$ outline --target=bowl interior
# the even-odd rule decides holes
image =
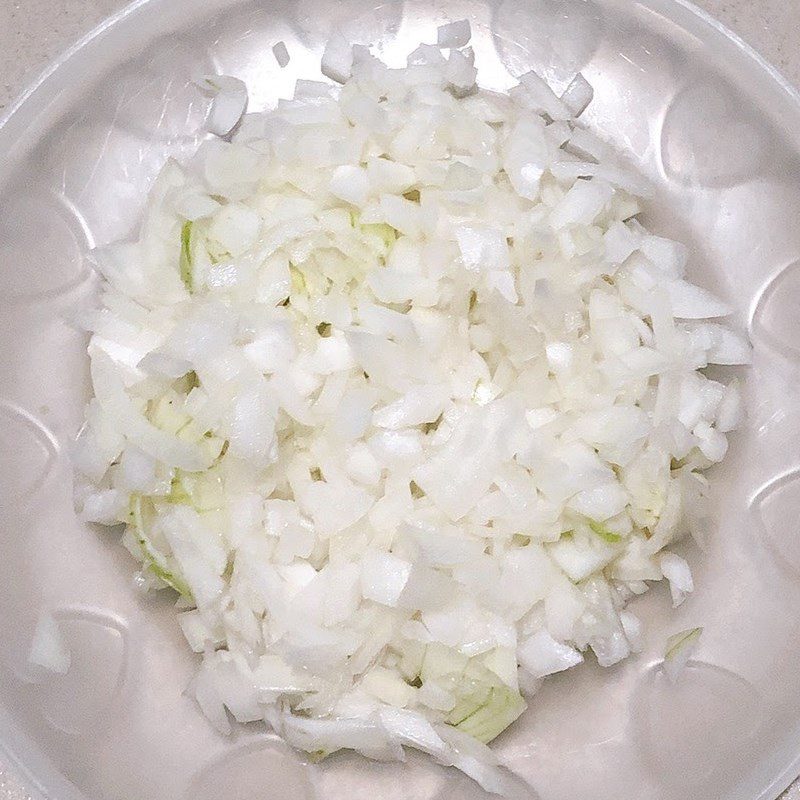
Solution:
[[[496,743],[503,758],[545,800],[642,798],[744,800],[775,798],[800,766],[800,672],[795,665],[800,639],[800,409],[795,388],[800,356],[800,105],[778,79],[726,34],[675,0],[393,0],[378,5],[362,1],[151,0],[136,4],[59,64],[0,130],[0,278],[0,742],[20,761],[38,792],[65,800],[251,799],[451,800],[484,796],[468,779],[414,756],[405,765],[373,764],[349,755],[308,766],[259,726],[243,727],[227,739],[217,736],[183,692],[196,664],[182,641],[168,597],[141,597],[132,582],[133,564],[113,533],[83,527],[72,512],[69,452],[88,392],[86,342],[69,321],[98,288],[85,253],[134,231],[147,189],[166,157],[184,157],[201,141],[204,106],[191,84],[193,77],[219,70],[247,81],[254,110],[291,94],[296,77],[319,77],[319,54],[334,26],[398,64],[419,41],[434,41],[436,24],[467,16],[472,22],[480,83],[499,90],[533,67],[560,89],[580,70],[595,87],[595,100],[582,119],[657,187],[644,215],[652,229],[690,244],[692,278],[731,301],[755,345],[755,364],[746,376],[748,423],[733,439],[729,461],[712,476],[716,506],[705,552],[686,546],[698,589],[676,612],[660,587],[634,602],[648,629],[645,652],[607,671],[589,663],[548,681],[526,715]],[[73,667],[64,678],[33,673],[24,660],[41,607],[59,616],[73,652]],[[706,629],[699,649],[677,686],[667,684],[658,664],[668,635],[698,624]],[[271,47],[282,39],[292,55],[287,69],[278,68]]]

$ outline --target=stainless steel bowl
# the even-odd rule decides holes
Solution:
[[[308,766],[261,727],[249,726],[227,739],[216,736],[183,692],[193,669],[167,599],[139,596],[130,579],[132,563],[113,537],[82,527],[73,516],[68,452],[87,394],[85,342],[68,321],[97,288],[85,252],[133,231],[148,187],[165,158],[187,155],[199,142],[204,109],[190,83],[195,75],[216,70],[246,79],[255,109],[291,92],[295,77],[317,77],[320,50],[333,27],[397,61],[447,19],[470,18],[482,84],[501,89],[532,67],[561,89],[579,69],[595,87],[595,100],[583,119],[658,187],[645,215],[651,228],[690,243],[692,275],[734,304],[755,345],[755,363],[747,378],[748,423],[733,441],[731,458],[713,477],[717,509],[705,553],[689,550],[699,590],[675,613],[661,589],[635,601],[649,631],[644,654],[608,671],[589,665],[550,680],[525,716],[496,743],[499,752],[543,800],[772,800],[800,769],[800,671],[796,666],[800,637],[800,411],[796,385],[800,356],[800,109],[797,95],[752,52],[706,17],[679,0],[466,0],[385,2],[309,0],[139,0],[67,53],[0,126],[0,537],[0,743],[23,768],[36,797],[106,800],[318,799],[374,800],[479,798],[482,792],[461,776],[413,756],[406,765],[372,764],[351,755]],[[65,677],[44,678],[29,671],[25,657],[42,606],[57,614],[70,641],[74,666]],[[668,634],[696,624],[706,627],[702,645],[677,686],[667,685],[658,666]],[[293,59],[280,71],[270,48],[283,39]]]

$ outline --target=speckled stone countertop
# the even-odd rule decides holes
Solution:
[[[0,116],[9,103],[67,46],[92,29],[97,23],[126,4],[126,0],[0,0]],[[695,0],[695,2],[738,34],[771,62],[794,84],[800,86],[800,4],[797,0]],[[0,800],[27,800],[28,795],[13,775],[5,767],[0,757]],[[782,796],[781,800],[800,800],[800,779]]]

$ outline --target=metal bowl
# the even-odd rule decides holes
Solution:
[[[800,769],[800,626],[800,399],[795,395],[800,355],[800,112],[798,97],[764,62],[720,26],[680,0],[397,0],[374,6],[363,0],[139,0],[64,55],[0,125],[0,542],[0,742],[25,773],[37,798],[127,800],[311,800],[451,800],[484,796],[469,780],[418,757],[403,765],[373,764],[355,756],[337,756],[317,765],[307,765],[260,726],[242,727],[230,738],[218,737],[183,693],[194,668],[166,598],[140,596],[131,581],[132,563],[112,535],[80,526],[72,510],[68,453],[88,393],[86,342],[69,321],[98,287],[84,256],[90,248],[126,236],[135,228],[147,188],[167,156],[183,157],[201,141],[204,112],[191,78],[215,70],[242,77],[251,88],[251,108],[262,108],[292,91],[295,77],[317,77],[321,47],[334,26],[396,62],[445,20],[471,19],[481,84],[502,89],[531,67],[561,89],[580,69],[596,89],[584,121],[657,186],[645,214],[652,229],[690,244],[692,277],[731,301],[755,344],[755,362],[746,379],[749,418],[713,483],[717,507],[705,552],[687,548],[699,589],[675,612],[661,588],[634,602],[648,629],[645,652],[608,671],[589,664],[549,680],[525,716],[496,742],[500,754],[542,800],[755,800],[773,800]],[[31,673],[25,658],[39,610],[52,609],[69,639],[74,664],[66,677]],[[706,629],[695,658],[675,687],[666,682],[659,665],[667,635],[697,624]],[[280,70],[270,48],[282,39],[293,59]]]

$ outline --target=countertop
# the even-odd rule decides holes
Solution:
[[[86,33],[100,21],[126,4],[124,0],[0,0],[0,113],[45,66],[67,46]],[[763,55],[796,85],[800,85],[800,3],[795,0],[695,0],[696,4],[706,10],[738,34]],[[15,778],[0,761],[0,800],[26,800],[27,794]],[[782,796],[781,800],[800,800],[800,780]]]

